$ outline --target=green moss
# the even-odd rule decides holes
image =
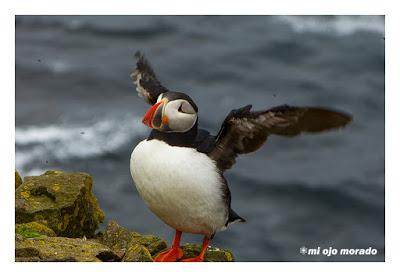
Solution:
[[[44,236],[48,236],[52,237],[56,236],[55,232],[46,226],[37,222],[29,222],[31,223],[17,224],[16,223],[15,229],[15,233],[20,235],[25,238],[35,238]]]
[[[16,229],[16,233],[19,234],[25,238],[33,238],[42,237],[43,235],[35,231],[29,230],[30,229],[26,229],[22,228],[24,229],[20,229],[17,231]]]

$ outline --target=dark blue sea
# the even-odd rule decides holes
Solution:
[[[227,230],[216,235],[212,244],[218,247],[231,249],[238,261],[383,261],[385,248],[384,224],[385,164],[384,150],[385,90],[385,48],[384,17],[378,16],[16,16],[16,167],[23,176],[40,174],[49,169],[89,172],[93,177],[95,193],[109,220],[113,219],[133,230],[146,234],[156,234],[170,242],[174,232],[151,213],[140,199],[130,176],[129,161],[131,153],[136,144],[147,137],[149,131],[140,121],[148,106],[137,95],[129,76],[135,66],[134,52],[140,50],[145,53],[163,84],[170,89],[190,94],[199,108],[200,126],[216,133],[229,110],[253,103],[255,109],[265,109],[281,104],[330,107],[351,113],[355,120],[344,129],[319,135],[306,135],[294,138],[270,137],[267,143],[257,152],[239,157],[235,166],[226,175],[232,194],[232,206],[248,223],[233,225]],[[301,255],[298,249],[303,246],[310,248],[376,248],[378,255],[350,256]],[[185,235],[184,242],[201,242],[201,236]]]

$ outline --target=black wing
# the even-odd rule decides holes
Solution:
[[[249,105],[242,108],[231,111],[225,120],[216,138],[214,147],[208,154],[212,159],[216,161],[219,169],[223,171],[232,167],[238,154],[243,154],[255,151],[261,147],[266,141],[268,136],[272,134],[291,137],[296,136],[302,133],[316,133],[336,128],[343,127],[351,121],[351,116],[340,112],[321,108],[307,107],[293,107],[285,105],[277,107],[264,111],[253,112],[249,110],[253,106]]]
[[[144,99],[148,103],[152,105],[155,104],[158,97],[161,94],[168,91],[168,89],[161,85],[156,76],[153,70],[148,62],[140,52],[138,52],[134,55],[139,59],[136,64],[136,68],[130,76],[132,78],[133,82],[136,86],[136,90],[138,91],[138,95]]]

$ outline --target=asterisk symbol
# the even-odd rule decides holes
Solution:
[[[300,254],[305,255],[307,252],[307,248],[304,246],[303,245],[300,249]]]

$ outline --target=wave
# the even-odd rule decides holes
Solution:
[[[310,32],[317,33],[324,33],[342,35],[350,35],[362,31],[376,33],[384,35],[385,28],[384,23],[384,16],[348,16],[342,15],[340,16],[277,16],[278,20],[282,21],[290,25],[295,32],[302,33]]]
[[[112,120],[100,120],[93,124],[77,125],[55,125],[37,126],[17,127],[15,131],[16,153],[16,168],[25,174],[31,175],[36,173],[44,171],[38,164],[42,164],[44,160],[49,159],[59,161],[64,161],[68,159],[81,159],[102,156],[116,151],[128,143],[135,137],[144,136],[146,132],[146,128],[141,124],[139,118],[126,117],[124,118],[116,118]]]
[[[104,36],[118,37],[132,39],[153,39],[158,36],[171,35],[181,31],[182,17],[160,16],[16,16],[16,26],[25,26],[31,28],[58,28],[68,32],[75,32]],[[315,15],[307,16],[284,15],[280,16],[264,16],[266,18],[286,23],[296,32],[301,33],[321,33],[333,35],[350,35],[360,31],[384,34],[385,27],[384,16],[374,15]],[[190,20],[185,22],[190,26],[194,23]],[[208,16],[206,20],[211,20]]]

